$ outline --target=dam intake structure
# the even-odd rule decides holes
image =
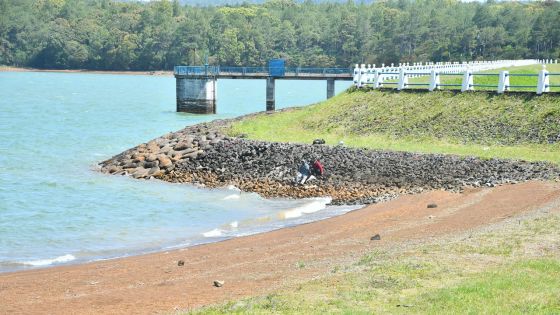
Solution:
[[[266,111],[275,111],[276,80],[327,80],[327,99],[333,97],[335,93],[335,80],[353,81],[353,72],[351,68],[317,68],[285,67],[283,60],[271,60],[267,67],[227,67],[206,65],[202,66],[177,66],[173,69],[176,80],[176,96],[177,112],[184,112],[200,114],[211,114],[216,113],[217,95],[217,79],[266,79]]]

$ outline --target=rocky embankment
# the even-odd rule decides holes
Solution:
[[[550,163],[501,160],[485,160],[477,158],[434,154],[420,154],[401,152],[355,149],[339,146],[274,143],[225,136],[220,130],[230,122],[216,121],[189,127],[163,136],[128,150],[100,164],[103,172],[119,175],[129,175],[135,178],[157,178],[172,182],[201,184],[210,187],[234,185],[244,191],[255,192],[267,197],[290,197],[299,198],[319,196],[331,196],[334,204],[367,204],[394,197],[398,195],[436,189],[459,191],[465,187],[491,186],[535,179],[559,179],[560,169]],[[302,158],[308,160],[319,159],[325,167],[325,175],[302,186],[293,185],[297,167]]]

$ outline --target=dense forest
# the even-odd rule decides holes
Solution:
[[[342,3],[286,0],[268,0],[261,4],[245,4],[225,6],[183,6],[178,0],[170,1],[133,2],[106,0],[0,0],[0,64],[41,68],[120,70],[153,70],[170,69],[177,64],[201,64],[207,54],[211,64],[232,65],[265,65],[270,58],[285,58],[291,66],[332,66],[347,67],[357,62],[376,63],[435,61],[456,61],[505,58],[558,58],[560,54],[560,2],[554,1],[521,3],[517,2],[464,2],[452,0],[390,0],[371,3],[348,1]]]

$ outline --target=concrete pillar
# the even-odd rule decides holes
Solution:
[[[356,64],[354,69],[353,78],[353,82],[356,87],[360,87],[359,86],[361,80],[360,69],[358,64]]]
[[[408,78],[406,73],[404,67],[401,67],[399,70],[399,79],[398,83],[397,90],[402,90],[406,88],[408,84]]]
[[[440,79],[439,73],[432,69],[431,71],[430,80],[429,91],[433,91],[437,89],[439,89]]]
[[[379,88],[382,86],[382,82],[383,78],[382,74],[381,74],[383,70],[377,69],[376,68],[374,75],[374,88]]]
[[[273,77],[268,77],[266,83],[266,110],[269,111],[274,111],[275,109],[275,78]]]
[[[474,86],[474,81],[473,74],[471,69],[468,69],[464,74],[461,87],[461,92],[469,91],[474,89],[473,84]]]
[[[504,93],[504,92],[509,90],[509,72],[507,71],[501,71],[499,74],[499,81],[497,93],[500,94]]]
[[[216,113],[216,92],[217,80],[213,77],[186,77],[176,76],[176,98],[177,112],[184,112],[200,114],[211,114]]]
[[[541,71],[539,71],[537,89],[537,94],[540,95],[546,92],[550,92],[549,82],[549,72],[547,71],[545,66],[543,64],[543,67]]]
[[[332,98],[335,94],[335,80],[334,78],[331,78],[327,79],[327,99],[328,99]]]

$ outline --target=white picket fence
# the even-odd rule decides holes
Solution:
[[[369,87],[378,88],[394,86],[398,90],[415,87],[427,87],[430,92],[443,87],[454,88],[459,88],[463,91],[472,91],[478,87],[491,88],[496,88],[498,93],[503,93],[513,88],[535,88],[538,95],[549,91],[551,87],[560,87],[560,86],[550,84],[550,76],[560,75],[560,73],[551,73],[546,70],[546,64],[557,64],[559,60],[550,60],[527,59],[525,60],[504,60],[488,61],[460,62],[416,63],[411,65],[403,64],[387,66],[383,65],[378,68],[374,65],[356,64],[353,74],[353,80],[356,87]],[[543,69],[537,74],[510,74],[508,70],[497,73],[478,73],[480,72],[495,69],[524,66],[543,63]],[[537,85],[533,86],[523,85],[510,85],[509,77],[524,76],[537,77]],[[497,86],[474,84],[474,76],[498,76],[499,82]],[[441,76],[463,76],[462,84],[441,84]],[[409,83],[408,79],[423,76],[430,76],[430,83]]]

